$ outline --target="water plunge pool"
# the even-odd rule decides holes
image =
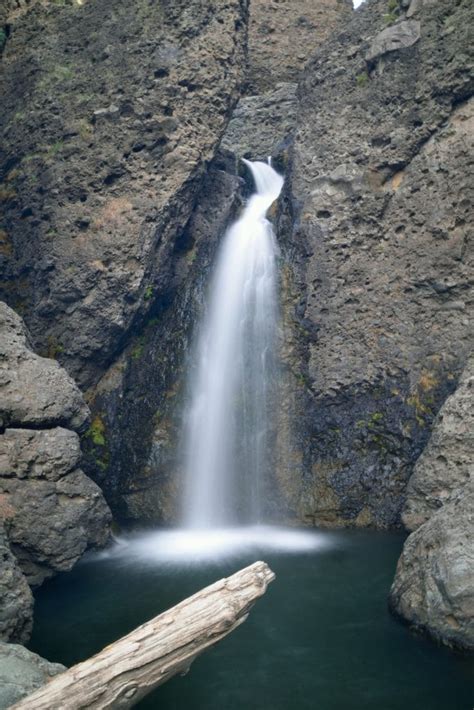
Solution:
[[[472,659],[457,655],[411,632],[392,617],[387,609],[387,596],[404,539],[403,533],[363,531],[301,533],[280,529],[252,528],[239,538],[233,530],[219,537],[220,543],[211,550],[204,537],[190,549],[185,537],[175,532],[135,534],[108,552],[90,557],[73,570],[46,583],[36,594],[35,626],[30,648],[51,660],[71,665],[86,658],[150,618],[211,583],[259,559],[264,559],[278,576],[252,610],[246,622],[214,648],[197,658],[186,676],[174,678],[136,706],[144,710],[348,710],[471,710],[474,673]]]

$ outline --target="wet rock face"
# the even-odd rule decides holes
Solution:
[[[435,638],[448,645],[469,650],[474,650],[474,543],[472,532],[474,525],[474,482],[470,481],[453,496],[449,502],[431,516],[428,521],[411,534],[406,542],[397,567],[396,575],[390,594],[390,605],[394,612],[413,625],[427,631]]]
[[[243,62],[246,14],[246,0],[157,2],[115,0],[105,3],[68,1],[64,3],[40,2],[14,8],[10,16],[10,34],[1,55],[2,143],[0,154],[0,199],[2,215],[0,226],[1,296],[24,315],[38,351],[57,357],[82,386],[96,383],[128,337],[168,289],[175,245],[189,218],[202,181],[204,167],[212,157],[236,98]]]
[[[67,669],[63,665],[49,662],[38,655],[21,646],[13,644],[0,643],[0,709],[8,708],[24,697],[30,694],[49,681],[56,675]]]
[[[73,429],[83,429],[89,418],[89,410],[74,382],[56,362],[38,356],[29,349],[27,332],[20,318],[5,305],[0,303],[1,401],[3,428],[0,438],[0,518],[4,524],[10,546],[30,584],[37,585],[57,572],[70,569],[88,547],[104,545],[109,539],[111,515],[100,490],[79,468],[81,455],[79,437]]]
[[[2,524],[0,524],[0,640],[24,643],[28,641],[32,629],[33,617],[33,596],[26,580],[20,569],[16,560],[11,551],[9,543]]]
[[[266,0],[251,0],[249,24],[248,53],[249,72],[247,93],[256,94],[273,89],[278,82],[296,82],[307,60],[315,50],[331,33],[341,20],[347,19],[352,11],[352,4],[351,0]]]
[[[122,356],[98,384],[91,402],[93,412],[91,425],[83,440],[85,471],[99,483],[119,520],[176,521],[179,511],[180,468],[182,463],[179,453],[181,422],[194,335],[205,303],[209,273],[219,241],[240,205],[239,189],[242,182],[237,176],[226,173],[213,164],[203,184],[200,200],[187,227],[176,245],[167,296],[152,313],[146,324],[132,339]]]
[[[323,46],[307,66],[300,84],[298,122],[279,231],[285,262],[282,279],[286,342],[284,354],[286,386],[285,400],[281,410],[279,472],[282,491],[299,518],[315,524],[392,526],[399,524],[406,483],[427,440],[436,413],[456,383],[473,343],[469,316],[472,300],[472,259],[465,230],[471,216],[472,194],[468,176],[473,121],[472,84],[466,69],[469,26],[473,9],[470,3],[419,2],[409,21],[419,23],[419,35],[403,33],[411,42],[387,43],[396,31],[386,26],[386,2],[372,0]],[[400,33],[407,18],[400,9],[393,28]]]
[[[408,530],[414,530],[425,523],[437,510],[447,503],[468,480],[474,478],[474,359],[471,358],[461,378],[455,393],[448,398],[438,414],[430,440],[417,462],[407,487],[405,504],[402,514],[403,523]]]

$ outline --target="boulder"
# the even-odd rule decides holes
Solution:
[[[76,384],[63,368],[53,359],[41,357],[34,353],[29,346],[27,331],[20,317],[4,303],[0,301],[0,417],[3,427],[25,425],[33,427],[43,427],[62,425],[81,432],[88,424],[89,410]]]
[[[33,596],[27,582],[18,565],[17,561],[11,551],[3,526],[0,521],[0,640],[24,643],[28,641],[32,629],[33,617]],[[4,504],[3,496],[0,496],[0,511]]]
[[[81,456],[79,437],[74,431],[58,427],[51,429],[42,430],[20,429],[6,429],[0,440],[0,478],[6,478],[15,477],[19,479],[44,479],[55,481],[67,474],[77,467]]]
[[[457,389],[446,401],[436,419],[430,440],[417,462],[407,487],[406,500],[402,515],[403,523],[408,530],[414,530],[424,523],[456,493],[473,476],[474,470],[474,358],[471,358],[461,378]]]
[[[14,644],[0,643],[0,710],[8,708],[46,683],[52,678],[67,669],[62,665],[50,662],[21,646]]]
[[[5,523],[10,543],[21,568],[31,586],[37,586],[55,573],[70,570],[87,549],[104,546],[110,538],[111,514],[99,487],[80,470],[76,469],[55,481],[38,476],[30,479],[6,478],[0,480],[3,501],[6,508]]]
[[[393,611],[413,626],[424,630],[444,644],[466,650],[474,651],[474,481],[469,481],[455,496],[408,537],[398,564],[395,578],[390,593],[390,605]]]
[[[371,62],[387,53],[401,50],[405,48],[410,47],[420,39],[420,23],[416,20],[405,20],[383,30],[374,37],[371,42],[366,57],[367,62]]]
[[[85,475],[79,467],[81,455],[79,435],[71,429],[83,430],[89,419],[89,410],[76,384],[55,360],[38,356],[30,349],[27,331],[20,317],[4,304],[0,302],[0,409],[3,426],[0,435],[0,513],[11,548],[30,585],[36,585],[57,572],[70,569],[87,548],[104,545],[110,537],[111,514],[99,487]]]

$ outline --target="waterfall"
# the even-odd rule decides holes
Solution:
[[[267,163],[244,161],[252,173],[256,188],[240,217],[227,231],[220,248],[211,284],[208,307],[201,326],[198,342],[196,367],[192,377],[190,404],[185,416],[185,487],[183,521],[186,528],[201,529],[260,522],[263,508],[263,483],[268,462],[270,419],[275,380],[275,346],[277,326],[276,281],[276,243],[271,224],[266,218],[267,210],[278,197],[283,185],[283,178]]]

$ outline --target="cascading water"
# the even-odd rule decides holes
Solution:
[[[211,284],[208,307],[197,340],[196,365],[190,376],[190,403],[185,414],[184,447],[186,482],[180,528],[136,534],[118,539],[114,548],[102,554],[135,562],[144,560],[180,565],[218,559],[245,551],[278,550],[297,552],[326,546],[326,541],[317,533],[261,524],[271,467],[271,412],[275,410],[276,370],[275,366],[278,319],[276,292],[276,240],[266,213],[281,191],[284,180],[267,163],[245,161],[252,173],[256,187],[240,217],[224,235]]]
[[[276,285],[276,243],[271,224],[266,218],[267,210],[278,197],[283,185],[283,178],[267,163],[245,161],[252,173],[256,188],[241,216],[226,233],[219,254],[211,287],[209,305],[199,338],[197,370],[191,390],[191,402],[186,418],[186,484],[184,504],[184,525],[189,528],[214,528],[225,525],[260,522],[262,510],[262,483],[268,459],[269,412],[275,379],[274,359],[277,324]]]

